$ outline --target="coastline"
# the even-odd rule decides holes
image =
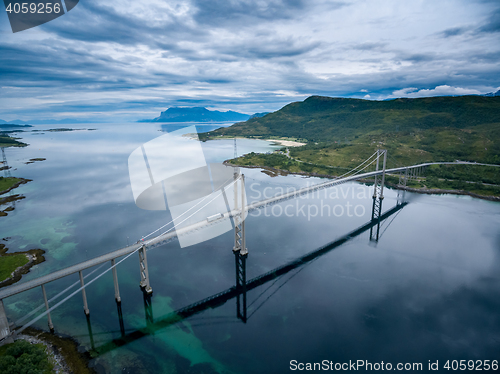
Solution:
[[[386,182],[387,186],[395,189],[418,193],[439,195],[444,194],[465,195],[485,200],[491,201],[500,202],[500,197],[495,196],[481,195],[475,193],[462,190],[451,190],[437,189],[417,188],[405,187]],[[285,170],[273,168],[268,166],[252,165],[242,165],[232,164],[227,160],[222,163],[227,166],[236,166],[241,168],[258,169],[262,169],[267,175],[271,176],[283,175],[281,176],[292,175],[297,175],[313,177],[333,179],[337,177],[335,176],[310,172],[290,172]],[[361,179],[357,182],[370,183],[370,180]]]

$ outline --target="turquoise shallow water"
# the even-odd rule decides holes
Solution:
[[[365,360],[375,362],[406,363],[468,359],[496,360],[500,351],[500,230],[500,204],[461,196],[431,196],[406,193],[409,204],[383,222],[379,243],[370,241],[368,230],[318,257],[247,292],[247,323],[237,317],[235,297],[181,319],[171,312],[228,289],[236,283],[232,232],[194,246],[181,249],[176,241],[147,252],[154,296],[146,303],[139,286],[139,267],[136,255],[126,260],[118,268],[121,296],[121,325],[110,272],[87,288],[90,313],[89,324],[83,312],[81,296],[77,295],[52,313],[56,331],[75,337],[85,348],[101,352],[91,363],[99,372],[160,373],[289,373],[291,360],[306,362]],[[0,235],[12,251],[45,248],[47,261],[33,268],[23,282],[131,243],[170,220],[168,212],[143,211],[135,206],[128,178],[127,157],[135,148],[167,131],[180,127],[151,124],[89,125],[97,131],[26,133],[20,135],[30,147],[6,150],[14,175],[34,180],[18,189],[25,197],[8,216],[0,221]],[[370,221],[371,188],[353,182],[306,198],[289,201],[252,213],[246,221],[248,250],[246,279],[252,279],[332,242]],[[293,176],[270,178],[257,169],[245,169],[248,200],[256,200],[292,188],[320,182],[316,179]],[[43,302],[40,289],[4,300],[10,319],[14,320]],[[212,163],[233,157],[233,140],[220,140],[203,143],[205,155]],[[271,151],[273,147],[264,141],[238,140],[238,153]],[[49,298],[78,279],[75,275],[46,285]],[[396,205],[397,192],[387,189],[384,211]],[[27,165],[26,160],[41,156],[48,160]],[[41,319],[36,326],[46,328],[46,319]]]

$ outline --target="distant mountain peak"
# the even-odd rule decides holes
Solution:
[[[500,96],[500,89],[495,92],[488,93],[483,95],[484,96],[489,97],[493,97]]]
[[[245,121],[249,119],[251,115],[236,112],[234,111],[229,111],[223,112],[215,110],[209,110],[204,107],[171,107],[161,113],[160,116],[150,120],[142,120],[138,122],[222,122],[235,121],[233,122]]]

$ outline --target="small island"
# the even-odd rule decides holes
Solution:
[[[3,133],[0,133],[0,147],[13,147],[11,146],[18,147],[23,147],[27,146],[27,144],[19,141],[16,139],[7,135],[5,132],[1,132]]]

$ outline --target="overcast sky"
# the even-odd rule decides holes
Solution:
[[[311,95],[337,96],[376,99],[441,95],[481,94],[498,90],[500,85],[500,0],[254,0],[113,0],[82,0],[70,13],[42,26],[13,34],[2,4],[0,16],[0,118],[4,120],[62,118],[68,117],[152,118],[170,106],[205,106],[210,109],[233,110],[248,113],[276,110],[290,102],[302,100]]]

